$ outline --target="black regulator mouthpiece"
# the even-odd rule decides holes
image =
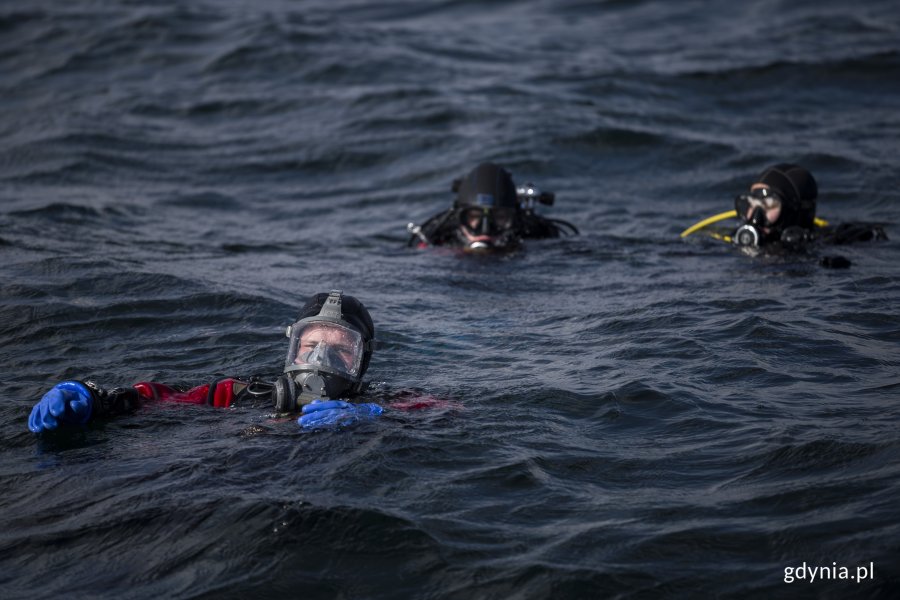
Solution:
[[[302,406],[311,402],[315,399],[332,399],[341,398],[348,388],[345,382],[333,380],[327,373],[301,372],[292,377],[287,374],[281,376],[275,381],[273,396],[276,412],[295,412],[300,410]]]
[[[766,212],[762,207],[756,207],[751,214],[750,218],[748,221],[748,223],[758,229],[761,229],[769,224],[767,219]]]

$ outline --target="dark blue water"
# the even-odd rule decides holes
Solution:
[[[808,166],[820,183],[819,215],[831,221],[880,220],[900,240],[900,11],[894,1],[538,1],[86,1],[40,0],[0,5],[0,423],[0,597],[9,598],[106,597],[143,598],[414,598],[897,597],[900,587],[900,243],[840,247],[852,268],[828,271],[813,257],[751,259],[718,242],[677,238],[683,228],[721,210],[767,165],[789,160]],[[30,407],[58,379],[91,378],[109,387],[145,380],[201,384],[219,376],[278,369],[286,350],[283,329],[309,294],[334,288],[360,297],[372,311],[382,345],[369,370],[377,395],[410,387],[459,402],[464,408],[396,413],[350,431],[309,434],[257,411],[158,405],[69,435],[40,439],[25,430]],[[578,223],[581,237],[533,242],[515,256],[488,260],[406,250],[405,226],[448,206],[450,181],[485,159],[557,193],[557,205],[544,213]],[[786,567],[875,565],[871,580],[784,583]]]

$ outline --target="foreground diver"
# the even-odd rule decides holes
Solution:
[[[147,401],[205,404],[217,407],[255,406],[273,409],[277,413],[302,412],[297,422],[305,428],[352,425],[359,421],[374,419],[383,413],[383,407],[374,403],[352,403],[345,400],[363,392],[366,385],[362,379],[368,367],[375,345],[375,330],[369,311],[357,299],[338,291],[315,294],[301,310],[298,320],[286,330],[290,340],[283,374],[273,383],[262,382],[258,377],[221,379],[208,384],[184,390],[153,382],[142,382],[126,388],[104,389],[91,382],[65,381],[56,385],[34,406],[28,421],[29,429],[35,433],[56,429],[61,424],[85,424],[95,419],[131,412]],[[422,408],[432,405],[430,398],[391,404],[396,409]]]
[[[577,227],[565,221],[543,217],[535,213],[535,203],[553,205],[556,196],[550,192],[542,192],[530,183],[517,188],[508,171],[492,163],[481,163],[463,178],[454,181],[451,190],[457,194],[452,206],[428,219],[420,227],[411,223],[406,227],[411,234],[407,245],[420,247],[437,246],[461,248],[467,251],[484,251],[511,250],[517,248],[523,239],[539,239],[578,234]]]
[[[817,184],[811,173],[800,165],[783,163],[765,169],[750,187],[748,193],[735,197],[735,209],[706,219],[682,232],[682,238],[722,220],[736,217],[741,222],[731,234],[708,232],[713,237],[736,245],[753,253],[763,251],[770,254],[805,251],[815,242],[842,244],[863,241],[888,239],[882,225],[866,223],[848,223],[833,227],[823,220],[816,217]],[[825,257],[822,262],[826,266],[849,266],[847,259],[840,257]]]

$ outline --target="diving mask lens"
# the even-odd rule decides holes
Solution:
[[[364,352],[364,345],[361,334],[354,330],[338,324],[327,322],[314,322],[293,326],[288,361],[288,366],[296,365],[327,369],[336,373],[353,377],[358,375]]]
[[[460,211],[460,224],[468,229],[471,233],[475,234],[488,235],[494,232],[508,230],[513,227],[515,216],[515,209],[506,207],[494,208],[466,207]]]
[[[515,208],[502,207],[494,209],[493,216],[494,223],[497,229],[502,230],[508,230],[513,227],[515,216]]]
[[[468,229],[471,233],[487,233],[489,218],[489,213],[484,209],[476,207],[468,207],[460,211],[460,224]]]
[[[780,208],[782,204],[782,198],[775,192],[768,188],[759,188],[750,192],[748,199],[751,206],[760,206],[766,210],[770,210],[776,208]]]
[[[768,188],[760,188],[750,192],[750,194],[740,195],[735,198],[735,209],[739,218],[746,221],[750,221],[757,209],[762,209],[763,214],[778,210],[780,215],[780,210],[782,206],[782,199],[777,193]],[[773,224],[766,217],[765,225]],[[772,219],[777,221],[777,216]]]

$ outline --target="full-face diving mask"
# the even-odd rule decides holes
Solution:
[[[735,232],[733,236],[734,243],[739,246],[759,246],[766,236],[764,229],[774,227],[778,221],[780,216],[769,222],[767,211],[781,209],[783,204],[781,196],[776,192],[768,188],[759,188],[745,195],[735,197],[735,208],[737,215],[745,222]]]
[[[300,320],[287,328],[286,334],[290,340],[283,375],[275,382],[275,398],[276,410],[283,412],[293,411],[315,399],[341,399],[358,391],[361,383],[361,370],[364,356],[369,344],[358,331],[341,318],[341,292],[331,292],[318,315]]]

